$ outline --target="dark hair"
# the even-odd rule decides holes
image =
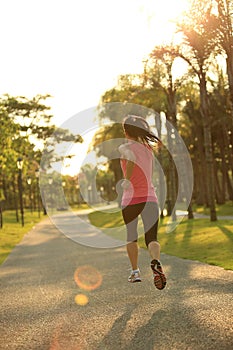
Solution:
[[[147,122],[144,118],[137,116],[133,115],[129,115],[124,118],[123,123],[123,128],[125,132],[126,133],[131,137],[133,137],[137,139],[151,147],[150,142],[156,142],[161,143],[157,136],[152,133],[149,126]]]

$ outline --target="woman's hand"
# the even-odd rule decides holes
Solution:
[[[121,184],[121,187],[125,190],[129,189],[130,185],[131,187],[131,182],[129,180],[125,179],[124,179]]]

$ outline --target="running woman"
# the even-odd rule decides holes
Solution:
[[[139,215],[142,219],[145,235],[145,242],[151,257],[151,267],[153,274],[154,284],[156,288],[160,290],[164,288],[166,284],[166,278],[163,272],[160,260],[160,245],[157,239],[158,224],[159,216],[158,202],[152,182],[153,152],[151,142],[160,142],[158,138],[152,133],[146,120],[139,116],[129,115],[124,120],[122,125],[127,142],[119,147],[121,155],[121,165],[124,177],[122,184],[123,189],[122,204],[122,215],[126,226],[127,234],[127,252],[131,264],[132,270],[130,275],[128,281],[132,283],[141,281],[140,271],[138,265],[138,235],[137,228]]]

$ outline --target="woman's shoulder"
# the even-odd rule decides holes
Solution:
[[[127,144],[123,144],[118,147],[119,152],[121,153],[122,157],[127,159],[130,160],[135,160],[135,155],[133,151],[130,143],[125,143]]]

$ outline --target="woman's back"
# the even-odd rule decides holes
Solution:
[[[157,201],[157,198],[155,194],[154,187],[152,182],[153,160],[153,153],[149,146],[143,144],[138,142],[130,141],[124,146],[125,149],[121,150],[122,155],[121,164],[124,175],[125,177],[126,171],[126,164],[128,159],[134,162],[134,166],[132,174],[130,178],[131,185],[126,189],[124,191],[122,202],[123,205],[130,203],[132,204],[139,203],[145,201]]]

